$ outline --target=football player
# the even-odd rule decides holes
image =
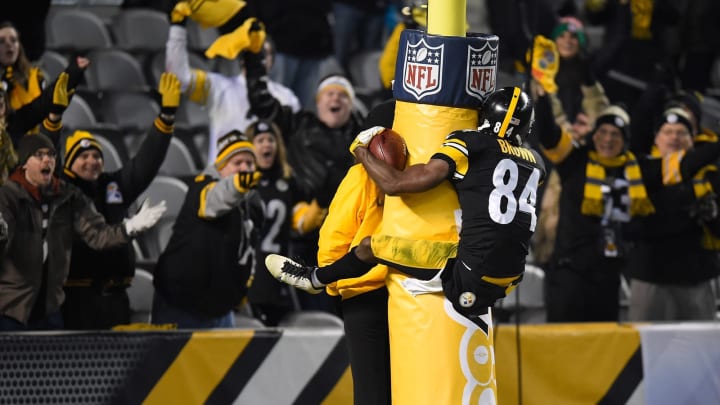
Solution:
[[[517,87],[505,87],[490,95],[479,112],[479,129],[452,132],[445,140],[440,148],[427,163],[412,165],[401,172],[376,158],[368,151],[367,146],[373,137],[383,131],[384,127],[373,127],[358,134],[350,149],[385,194],[399,195],[426,191],[449,179],[457,192],[462,214],[462,224],[456,256],[448,261],[439,278],[432,279],[442,283],[442,290],[455,310],[485,330],[488,326],[486,321],[481,319],[496,300],[504,297],[521,281],[530,239],[535,229],[537,218],[535,211],[537,189],[544,179],[546,173],[542,159],[538,152],[524,145],[530,133],[533,119],[533,105],[527,94]],[[361,276],[378,262],[372,251],[371,237],[366,237],[346,255],[331,265],[323,267],[303,266],[283,256],[271,255],[266,260],[267,267],[277,279],[310,292],[319,293],[325,284],[341,279]]]

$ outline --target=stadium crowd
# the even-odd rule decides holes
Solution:
[[[233,317],[241,312],[273,327],[294,311],[317,309],[343,317],[338,290],[313,296],[271,278],[263,260],[272,253],[290,256],[308,265],[317,265],[320,229],[339,185],[355,161],[347,149],[359,131],[378,124],[365,122],[369,112],[392,96],[387,78],[393,77],[398,31],[404,28],[425,29],[427,9],[421,2],[341,0],[283,2],[250,0],[242,10],[210,29],[201,29],[171,1],[115,1],[112,15],[97,14],[115,50],[127,53],[153,90],[130,90],[128,82],[100,89],[103,64],[97,45],[60,46],[54,37],[56,16],[69,9],[94,13],[91,5],[51,5],[30,17],[12,9],[0,25],[0,61],[2,65],[0,157],[3,256],[0,271],[0,330],[105,329],[131,322],[128,293],[137,267],[155,274],[154,322],[200,327],[234,326]],[[476,1],[468,0],[468,30],[495,33],[501,38],[496,88],[517,85],[529,93],[535,106],[535,123],[528,141],[544,157],[549,177],[538,189],[538,225],[527,260],[545,270],[547,322],[716,319],[717,279],[720,274],[718,200],[718,74],[720,5],[712,1]],[[175,224],[156,257],[148,257],[144,240],[159,237],[151,228],[165,213],[163,204],[135,202],[158,175],[172,175],[188,185],[186,204],[170,218]],[[117,17],[136,11],[162,16],[162,45],[153,49],[148,24],[135,25],[147,47],[124,46]],[[191,152],[195,173],[174,173],[163,166],[174,136]],[[135,92],[151,98],[142,113],[120,106],[119,121],[113,123],[108,105],[115,95]],[[86,103],[97,120],[93,125],[78,120],[73,104]],[[122,156],[121,168],[107,167],[111,147]],[[65,65],[52,71],[48,55],[58,56]],[[41,19],[46,39],[31,34]],[[160,73],[153,70],[156,55],[163,56]],[[627,296],[628,314],[623,312],[621,295]],[[125,80],[116,69],[110,76]]]

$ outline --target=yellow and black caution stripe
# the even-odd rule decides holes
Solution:
[[[498,384],[498,403],[550,404],[563,403],[624,404],[640,386],[643,376],[640,335],[637,329],[627,325],[611,323],[524,325],[520,327],[519,341],[516,337],[517,329],[513,326],[500,326],[495,329],[496,368]]]
[[[139,365],[113,403],[118,404],[136,403],[153,404],[186,403],[191,404],[272,403],[313,403],[342,404],[352,400],[352,386],[345,340],[342,331],[268,329],[253,331],[213,331],[160,335],[148,347],[143,363]]]
[[[211,404],[312,404],[335,405],[352,403],[352,382],[342,329],[304,328],[283,329],[191,331],[77,332],[44,332],[0,334],[2,380],[0,384],[0,403]],[[720,358],[720,326],[710,322],[651,325],[603,323],[523,325],[519,329],[502,323],[495,330],[496,373],[498,384],[498,402],[504,404],[630,404],[644,398],[647,403],[691,403],[699,397],[706,403],[720,403],[716,383],[720,378],[720,369],[712,359]],[[680,376],[693,384],[667,384]]]
[[[640,347],[638,347],[618,375],[603,397],[598,401],[597,405],[602,405],[623,404],[627,403],[638,388],[642,382],[643,376],[642,352]]]
[[[236,359],[227,371],[224,377],[215,388],[206,403],[232,403],[239,395],[247,385],[255,371],[258,369],[279,340],[275,332],[256,331],[263,337],[252,340],[244,351]]]

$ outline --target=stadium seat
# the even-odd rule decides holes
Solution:
[[[183,98],[178,109],[176,117],[176,124],[190,128],[192,131],[197,132],[207,131],[210,121],[209,114],[205,106],[199,104],[188,100],[187,98]]]
[[[513,321],[518,321],[522,323],[545,323],[544,284],[544,278],[545,274],[542,269],[534,265],[526,264],[522,282],[506,297],[498,302],[497,307],[510,313],[510,319]]]
[[[112,172],[121,169],[123,166],[123,160],[120,154],[112,142],[108,139],[101,135],[93,134],[93,135],[101,145],[103,151],[104,171],[108,172]]]
[[[715,277],[711,283],[716,299],[717,312],[716,313],[716,320],[720,320],[720,277]]]
[[[201,157],[202,161],[201,168],[208,164],[209,142],[210,142],[208,133],[199,133],[194,135],[193,136],[193,142],[196,147],[200,157]]]
[[[167,156],[160,170],[162,174],[170,175],[184,180],[189,177],[194,178],[205,165],[205,157],[207,150],[204,151],[205,155],[200,155],[201,152],[196,145],[195,140],[196,136],[200,136],[207,137],[203,134],[198,135],[194,132],[185,129],[176,125]],[[129,156],[136,154],[147,134],[145,133],[130,133],[123,137],[123,144]],[[176,158],[181,159],[181,162],[171,162],[170,160]]]
[[[332,75],[338,74],[342,75],[346,75],[346,73],[342,67],[339,63],[336,58],[332,57],[328,57],[323,60],[320,64],[319,69],[319,78],[326,77]],[[355,83],[352,84],[355,85]]]
[[[47,48],[66,54],[79,53],[84,53],[94,49],[111,49],[113,45],[112,37],[108,28],[100,17],[90,11],[83,8],[58,7],[52,9],[46,19],[46,34]]]
[[[523,87],[523,77],[519,75],[506,72],[498,69],[496,75],[496,82],[497,84],[496,88],[508,87],[509,86],[514,86]]]
[[[197,175],[198,169],[191,153],[186,144],[176,137],[172,137],[166,156],[159,170],[160,174],[176,177],[184,177]]]
[[[234,322],[236,328],[245,329],[253,329],[264,328],[266,327],[263,322],[258,319],[246,314],[239,312],[234,312]]]
[[[710,128],[714,131],[720,131],[720,98],[716,98],[711,96],[704,97],[701,105],[702,113],[701,125],[706,128]],[[720,93],[718,96],[720,97]]]
[[[131,315],[131,323],[150,323],[153,298],[154,294],[153,277],[151,273],[144,269],[136,268],[134,277],[129,288],[127,290],[130,305]]]
[[[136,239],[133,238],[131,242],[133,250],[136,260],[136,262],[142,262],[146,260],[145,255],[139,243]]]
[[[139,205],[144,199],[149,198],[151,202],[155,203],[166,199],[167,209],[164,216],[176,218],[184,202],[185,195],[188,189],[187,185],[180,180],[171,176],[161,175],[157,175],[145,191],[135,200],[135,205]]]
[[[362,90],[368,91],[381,89],[382,85],[380,77],[378,64],[382,51],[368,51],[359,53],[353,56],[349,63],[349,74],[354,86]]]
[[[105,50],[95,50],[87,54],[87,58],[92,62],[85,72],[85,82],[88,90],[99,92],[112,91],[137,91],[146,92],[150,90],[143,70],[140,62],[132,55],[127,52],[120,49],[109,49]]]
[[[138,198],[133,205],[138,207],[147,197],[151,204],[156,204],[162,200],[166,200],[167,210],[160,220],[153,228],[137,237],[143,250],[146,254],[145,255],[149,260],[156,261],[160,254],[164,249],[168,242],[172,233],[172,228],[183,204],[188,187],[183,181],[173,177],[162,175],[158,175],[147,188]]]
[[[146,81],[156,87],[159,82],[160,76],[165,70],[165,52],[163,51],[154,54],[149,61],[149,66],[145,69],[146,73]],[[199,69],[206,71],[212,71],[211,63],[207,59],[200,55],[192,52],[188,54],[190,68]]]
[[[587,39],[588,47],[587,52],[593,52],[603,47],[603,40],[605,33],[605,27],[600,25],[585,24],[584,29]]]
[[[127,132],[144,132],[153,125],[153,122],[160,112],[160,107],[156,100],[148,94],[139,92],[119,92],[114,92],[106,93],[101,100],[100,110],[102,122],[113,124]]]
[[[122,9],[114,16],[111,29],[115,39],[115,44],[122,49],[131,53],[147,53],[164,51],[168,37],[169,28],[170,24],[166,15],[158,10],[135,7]]]
[[[86,130],[94,135],[98,135],[103,137],[111,143],[119,155],[122,162],[126,162],[131,155],[129,153],[124,141],[125,133],[116,126],[112,124],[106,124],[100,123],[96,126],[87,128],[77,128]]]
[[[720,90],[720,56],[717,56],[712,66],[711,73],[711,86],[718,90]]]
[[[322,327],[343,328],[344,324],[343,320],[337,316],[327,312],[316,310],[298,310],[290,313],[280,320],[277,326],[284,327],[306,327],[315,328]]]
[[[62,119],[64,125],[73,128],[84,128],[96,126],[98,125],[98,121],[91,107],[81,95],[75,94],[67,108],[63,114]]]
[[[52,81],[68,66],[68,58],[57,52],[52,50],[46,49],[40,58],[39,63],[40,68],[44,73],[48,81]]]
[[[175,130],[174,137],[180,140],[186,146],[192,157],[195,167],[199,170],[203,169],[206,164],[206,160],[207,150],[202,150],[197,146],[196,138],[202,137],[207,138],[206,131],[197,132],[190,129],[182,127],[181,125],[176,125]]]

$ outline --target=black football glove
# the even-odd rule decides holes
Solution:
[[[236,174],[236,186],[240,192],[247,192],[256,186],[260,179],[262,175],[258,170],[253,172],[240,172]]]

